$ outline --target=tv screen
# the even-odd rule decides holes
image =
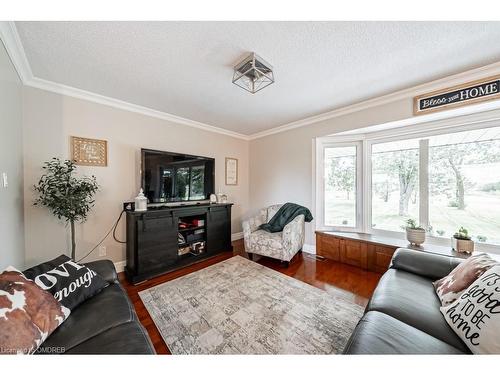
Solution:
[[[142,184],[145,194],[148,199],[148,203],[165,203],[206,200],[214,191],[214,171],[215,159],[205,157],[182,154],[152,150],[142,149]]]

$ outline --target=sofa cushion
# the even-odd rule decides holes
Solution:
[[[119,284],[112,284],[97,295],[83,303],[73,311],[69,317],[49,338],[41,347],[63,348],[67,351],[87,340],[105,331],[117,326],[137,319],[135,312],[125,292]]]
[[[434,337],[396,319],[380,312],[372,311],[365,314],[356,327],[344,351],[344,354],[463,354],[460,350]]]
[[[67,354],[155,354],[154,348],[146,332],[140,323],[135,321],[120,325],[105,331],[72,348],[65,353]]]
[[[453,331],[446,322],[440,311],[441,305],[433,287],[432,280],[412,273],[395,269],[389,269],[382,277],[367,307],[366,311],[380,311],[397,319],[455,347],[464,352],[468,352],[467,346],[462,341]]]

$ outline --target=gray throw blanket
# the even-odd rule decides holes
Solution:
[[[308,208],[292,203],[285,203],[269,221],[268,223],[260,225],[260,229],[264,230],[271,233],[283,231],[284,227],[294,219],[298,216],[304,214],[306,222],[310,222],[313,220],[313,216]]]

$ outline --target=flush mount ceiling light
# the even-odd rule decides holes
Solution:
[[[232,82],[242,88],[252,93],[253,94],[274,83],[273,69],[271,65],[255,53],[252,53],[234,67],[234,73]]]

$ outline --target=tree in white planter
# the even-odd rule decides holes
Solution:
[[[39,194],[33,205],[41,205],[47,207],[57,218],[65,221],[70,224],[71,236],[71,257],[75,259],[76,248],[75,233],[75,223],[85,221],[89,212],[95,203],[93,196],[97,192],[99,187],[94,176],[88,177],[77,177],[74,173],[76,166],[72,160],[62,160],[54,158],[50,161],[46,162],[43,168],[46,173],[42,175],[39,181],[34,187],[35,191]]]

